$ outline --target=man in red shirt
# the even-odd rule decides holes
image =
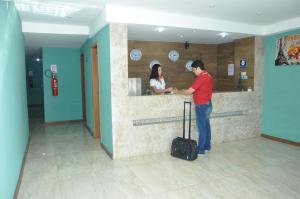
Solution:
[[[212,111],[212,104],[211,102],[213,86],[213,79],[211,75],[206,71],[203,63],[201,60],[197,60],[192,63],[192,69],[193,73],[197,76],[190,88],[176,91],[174,92],[183,95],[189,95],[193,94],[193,98],[195,105],[196,117],[196,121],[199,133],[198,148],[198,155],[204,155],[206,150],[210,151],[211,147],[211,131],[210,122],[209,118]]]

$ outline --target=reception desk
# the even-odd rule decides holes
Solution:
[[[110,26],[111,77],[111,88],[112,140],[113,150],[112,155],[114,159],[133,156],[149,154],[161,152],[169,152],[172,139],[182,135],[182,126],[181,117],[183,113],[183,102],[192,100],[191,96],[173,95],[139,96],[128,96],[128,49],[127,24],[116,24],[112,23]],[[212,142],[217,143],[243,139],[258,136],[260,132],[261,101],[262,97],[263,67],[263,38],[259,37],[255,37],[254,86],[254,91],[250,92],[237,92],[213,93],[213,109],[211,121],[212,133]],[[196,139],[198,135],[194,120],[192,123],[192,138]],[[192,112],[194,118],[194,109]]]
[[[192,96],[172,95],[158,95],[154,96],[128,96],[127,101],[128,106],[126,107],[127,117],[119,121],[119,126],[117,131],[118,135],[115,143],[115,158],[133,156],[145,154],[149,154],[169,151],[171,146],[172,139],[182,135],[182,130],[183,102],[192,100]],[[214,93],[212,101],[213,105],[213,111],[211,115],[212,143],[218,143],[248,138],[258,136],[260,133],[259,123],[260,125],[260,99],[255,91],[250,92],[241,92],[219,93]],[[197,140],[198,134],[197,128],[195,122],[195,115],[194,106],[192,106],[192,124],[191,128],[192,134],[192,138]]]

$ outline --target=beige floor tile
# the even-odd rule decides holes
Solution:
[[[18,199],[128,199],[160,199],[227,198],[231,199],[249,198],[254,199],[261,198],[280,199],[299,198],[300,192],[300,148],[268,140],[260,137],[213,145],[212,151],[192,162],[186,161],[171,157],[169,152],[112,160],[100,146],[100,141],[92,138],[82,124],[55,125],[43,126],[40,113],[31,113],[33,117],[30,123],[31,140],[25,166]]]

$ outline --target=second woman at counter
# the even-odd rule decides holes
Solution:
[[[173,90],[172,87],[165,88],[166,86],[163,75],[162,74],[162,70],[160,65],[158,64],[154,64],[152,67],[151,73],[149,79],[150,88],[152,92],[152,93],[157,94],[169,93]]]

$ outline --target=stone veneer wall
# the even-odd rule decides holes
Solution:
[[[147,125],[142,125],[136,126],[132,124],[134,120],[152,119],[157,120],[172,117],[182,116],[184,100],[191,100],[190,96],[171,95],[157,96],[128,96],[128,71],[127,24],[110,24],[111,65],[112,95],[112,109],[113,157],[115,159],[125,157],[169,151],[172,139],[182,135],[182,122],[178,121]],[[213,93],[213,114],[224,113],[225,116],[216,117],[211,119],[212,133],[212,142],[217,143],[230,141],[258,136],[260,132],[261,100],[263,68],[263,49],[263,42],[262,38],[256,38],[255,42],[256,46],[255,51],[256,58],[255,63],[255,91],[249,92]],[[195,126],[195,120],[192,123],[192,138],[197,140],[197,130]],[[242,111],[244,114],[232,116],[226,116],[235,111]],[[192,113],[194,117],[194,109]]]

